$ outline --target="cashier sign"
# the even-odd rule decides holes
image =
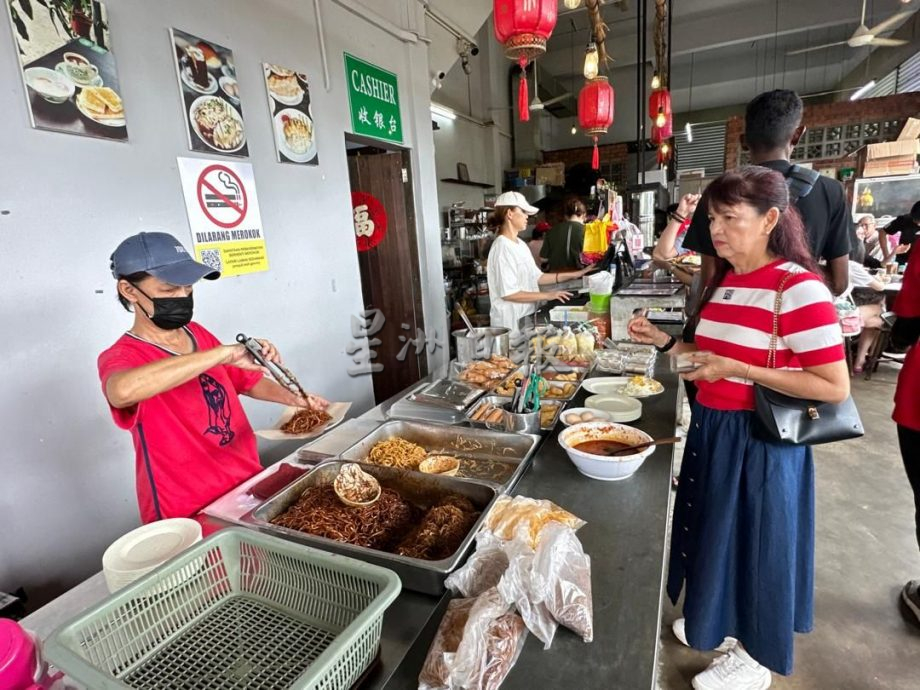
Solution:
[[[224,277],[268,270],[266,247],[251,164],[179,157],[178,162],[195,255],[198,260],[220,270]]]

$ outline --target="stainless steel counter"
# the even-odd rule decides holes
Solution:
[[[560,628],[550,650],[546,651],[532,635],[503,689],[555,688],[574,684],[584,688],[654,688],[673,454],[673,446],[659,447],[632,478],[619,482],[602,482],[588,479],[577,472],[557,443],[555,431],[546,438],[513,493],[552,500],[588,521],[578,534],[592,560],[595,636],[593,643],[586,644],[569,631]],[[405,590],[388,610],[383,625],[380,660],[363,687],[375,690],[403,690],[416,686],[418,673],[450,596],[429,596]],[[59,624],[108,595],[101,572],[23,620],[23,626],[46,638]],[[678,394],[676,376],[670,372],[666,358],[662,358],[655,375],[667,389],[661,395],[643,400],[643,417],[633,424],[657,438],[674,434]],[[386,420],[385,411],[408,390],[305,446],[310,451],[332,455],[340,452]],[[243,487],[222,499],[224,508],[245,504]],[[581,406],[586,396],[581,390],[568,406]],[[218,523],[235,522],[230,511]],[[297,453],[286,458],[296,463]]]

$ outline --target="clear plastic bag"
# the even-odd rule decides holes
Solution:
[[[484,531],[477,536],[476,543],[476,549],[464,565],[449,576],[444,583],[447,588],[466,597],[476,597],[489,589],[497,586],[508,567],[509,559],[502,547],[501,541],[490,532]]]
[[[512,613],[499,592],[493,588],[473,599],[459,599],[451,601],[433,641],[419,678],[419,690],[497,690],[516,662],[526,638],[526,629],[520,617]]]
[[[593,641],[593,608],[590,557],[584,553],[582,544],[572,529],[559,523],[554,523],[547,526],[541,534],[541,539],[533,558],[530,597],[535,600],[539,600],[555,621],[576,633],[586,642]]]
[[[548,523],[557,522],[576,530],[585,525],[584,521],[550,501],[543,499],[539,500],[521,496],[511,497],[502,495],[496,501],[485,520],[485,528],[503,540],[508,541],[518,538],[531,546],[532,550],[536,548],[541,532]]]
[[[550,647],[558,626],[543,600],[542,593],[534,587],[533,569],[535,552],[525,543],[517,539],[503,544],[509,563],[508,567],[498,585],[498,589],[506,602],[515,605],[528,629],[543,643],[545,650]]]

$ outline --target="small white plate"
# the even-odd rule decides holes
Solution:
[[[586,422],[578,417],[585,413],[591,413],[595,418],[587,421],[595,422],[612,421],[609,413],[601,409],[584,407],[577,407],[564,410],[560,416],[560,419],[565,426],[570,426],[574,424],[584,423]],[[571,421],[566,421],[570,415],[575,415],[576,418]]]
[[[180,74],[182,83],[193,91],[205,95],[210,95],[216,93],[218,86],[218,82],[212,74],[208,71],[208,86],[203,88],[195,82],[188,68],[181,68]]]
[[[284,134],[284,119],[285,117],[303,120],[308,122],[312,129],[314,126],[312,120],[304,113],[298,110],[291,108],[285,108],[277,113],[273,119],[277,145],[283,154],[290,160],[300,163],[306,163],[313,159],[316,155],[316,149],[315,128],[311,130],[313,135],[308,149],[304,152],[298,153],[290,148]]]
[[[584,389],[593,394],[618,394],[628,381],[629,377],[623,376],[616,377],[595,377],[586,379],[582,384]]]
[[[201,526],[197,521],[186,518],[173,518],[150,523],[142,526],[122,536],[108,547],[103,556],[103,568],[115,574],[145,573],[181,552],[202,538]]]
[[[238,95],[234,95],[228,91],[228,87],[232,85],[236,85],[238,94],[238,83],[235,78],[223,76],[218,80],[221,90],[233,104],[239,104],[240,100]]]
[[[227,100],[222,99],[216,96],[199,96],[192,104],[189,110],[188,120],[192,129],[201,142],[210,148],[221,153],[234,153],[242,149],[247,144],[245,129],[242,117],[237,109]],[[225,149],[221,148],[210,141],[201,133],[197,121],[194,116],[199,106],[210,100],[216,100],[227,105],[230,116],[243,128],[243,134],[241,142],[234,148],[230,149]]]
[[[587,408],[604,411],[609,415],[611,422],[623,423],[640,419],[642,412],[642,405],[639,400],[621,395],[595,395],[587,398],[585,404]]]

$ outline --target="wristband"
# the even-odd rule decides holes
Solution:
[[[671,218],[671,219],[677,222],[682,223],[686,221],[686,218],[682,216],[675,212],[672,212],[667,215]]]
[[[654,347],[659,353],[663,353],[667,352],[673,348],[677,342],[675,336],[670,335],[668,341],[664,346],[660,347],[656,345]]]

